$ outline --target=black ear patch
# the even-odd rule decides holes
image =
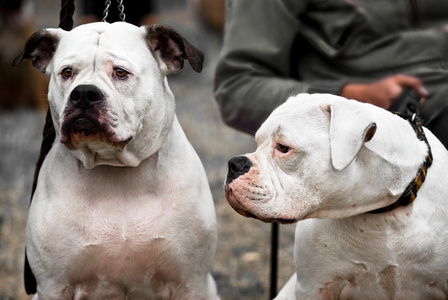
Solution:
[[[46,30],[39,30],[32,35],[27,41],[25,45],[24,50],[20,55],[15,58],[12,65],[17,66],[21,63],[23,59],[30,59],[32,62],[34,67],[40,72],[44,73],[48,65],[52,59],[56,50],[59,40],[56,35],[52,34]]]
[[[199,73],[202,69],[204,58],[203,53],[192,45],[171,27],[157,24],[157,25],[146,26],[149,46],[153,53],[158,56],[164,61],[167,66],[170,73],[177,72],[183,68],[184,59],[188,60],[193,70]]]

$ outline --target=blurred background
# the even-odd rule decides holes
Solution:
[[[178,74],[170,75],[168,79],[172,90],[176,97],[177,114],[186,134],[201,158],[207,173],[216,206],[218,223],[218,243],[213,273],[222,299],[268,299],[271,225],[239,216],[226,202],[222,187],[227,170],[227,160],[236,155],[254,151],[256,146],[252,137],[229,128],[221,121],[212,91],[215,65],[221,48],[225,11],[225,0],[151,0],[143,11],[144,1],[131,1],[142,6],[142,13],[135,22],[146,24],[156,22],[172,26],[190,42],[205,53],[205,62],[203,72],[197,75],[188,65]],[[0,0],[0,299],[30,299],[25,293],[22,280],[25,239],[25,228],[33,176],[42,138],[42,132],[47,104],[46,93],[47,78],[33,69],[30,61],[24,61],[19,68],[11,68],[12,60],[21,52],[28,37],[39,28],[57,27],[59,20],[60,0]],[[294,225],[280,227],[279,277],[278,284],[279,289],[294,272],[293,251]],[[87,7],[95,1],[76,0],[75,25],[96,20],[98,17],[91,13],[96,7]],[[129,0],[123,0],[127,22],[132,10],[125,9]],[[104,0],[94,2],[104,9]]]

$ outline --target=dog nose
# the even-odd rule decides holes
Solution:
[[[78,85],[71,93],[69,99],[74,105],[81,107],[87,107],[104,100],[104,95],[102,91],[96,86],[92,85]]]
[[[231,158],[228,162],[228,172],[226,182],[226,184],[230,184],[233,180],[246,173],[247,173],[252,166],[253,165],[250,159],[245,156],[238,156]]]

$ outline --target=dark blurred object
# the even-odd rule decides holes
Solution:
[[[392,112],[400,112],[410,115],[417,114],[424,120],[423,126],[431,128],[431,130],[445,145],[448,144],[448,118],[446,118],[444,113],[448,108],[448,87],[442,89],[436,94],[423,106],[419,103],[420,95],[415,90],[405,89],[388,110]]]
[[[400,96],[394,101],[388,110],[392,112],[397,112],[404,113],[410,115],[416,114],[419,115],[421,114],[422,106],[419,101],[421,97],[414,89],[404,89]]]
[[[421,112],[421,116],[424,121],[423,125],[430,128],[431,132],[437,136],[439,140],[441,140],[444,145],[448,145],[448,120],[446,112],[448,109],[448,87],[445,87],[432,97],[425,105]]]
[[[415,90],[405,89],[388,110],[392,112],[398,112],[410,115],[416,114],[423,119],[423,125],[431,130],[444,145],[448,145],[448,119],[444,113],[448,108],[448,87],[445,87],[436,94],[423,106],[419,103],[420,95]]]
[[[157,23],[157,17],[156,17],[153,3],[149,0],[143,1],[123,1],[124,11],[126,17],[124,21],[136,25],[148,25]],[[105,7],[105,1],[99,1],[83,0],[80,6],[81,12],[81,23],[86,23],[100,21],[103,19]],[[110,23],[121,21],[119,14],[118,3],[116,0],[112,0],[109,9],[106,21]]]
[[[35,22],[33,14],[33,6],[30,1],[10,0],[0,0],[0,102],[0,109],[9,109],[22,106],[38,106],[44,109],[47,107],[46,97],[47,91],[48,79],[45,75],[34,71],[31,64],[27,64],[20,68],[15,68],[11,67],[12,62],[17,55],[23,50],[23,46],[28,38],[35,30]]]
[[[0,8],[6,10],[6,11],[11,10],[16,10],[20,9],[21,6],[23,1],[21,0],[0,0]]]
[[[223,31],[225,19],[225,0],[199,0],[199,11],[202,18],[208,26],[209,26],[216,32],[220,33]]]

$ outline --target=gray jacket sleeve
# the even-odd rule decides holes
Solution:
[[[216,71],[214,91],[221,113],[224,122],[230,126],[253,135],[262,123],[276,107],[283,103],[289,96],[304,92],[338,92],[340,88],[340,83],[328,82],[312,86],[308,83],[292,79],[290,73],[293,44],[300,30],[300,24],[298,18],[307,5],[307,0],[228,0],[224,45],[222,49]]]

